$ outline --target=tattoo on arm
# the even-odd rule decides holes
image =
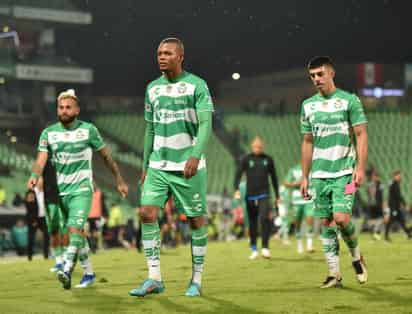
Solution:
[[[122,179],[117,163],[114,161],[107,148],[105,147],[99,151],[106,165],[110,170],[113,174],[115,176],[116,180]]]

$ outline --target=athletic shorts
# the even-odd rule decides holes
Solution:
[[[184,213],[187,217],[195,217],[207,215],[206,204],[207,180],[206,168],[198,170],[196,175],[189,179],[184,178],[182,171],[165,171],[152,168],[149,168],[143,186],[141,201],[141,206],[156,206],[163,208],[170,195],[173,196],[175,206],[179,211]]]
[[[314,213],[316,217],[332,219],[334,213],[345,213],[352,214],[352,209],[354,201],[354,194],[345,194],[345,188],[352,180],[352,175],[347,175],[337,178],[329,178],[325,179],[313,178],[312,183],[315,193],[314,203],[315,207]]]
[[[312,202],[306,202],[308,203],[299,204],[295,204],[293,205],[294,211],[294,219],[300,221],[301,221],[305,218],[303,217],[313,217],[314,215],[314,203]]]
[[[65,225],[63,220],[61,211],[59,205],[55,203],[48,203],[46,206],[46,215],[45,215],[47,227],[48,229],[48,233],[51,234],[55,233],[59,231],[61,235],[67,232],[67,228],[65,228]]]
[[[84,192],[75,194],[70,194],[65,196],[61,196],[60,201],[61,211],[65,227],[71,227],[79,229],[83,229],[88,217],[90,211],[92,199],[92,191],[88,192]]]

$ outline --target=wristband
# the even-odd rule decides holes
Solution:
[[[37,178],[35,179],[39,178],[39,175],[36,173],[32,172],[30,177],[33,178]]]

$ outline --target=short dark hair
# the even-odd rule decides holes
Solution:
[[[172,43],[176,44],[179,48],[181,51],[183,55],[184,53],[184,45],[182,41],[178,38],[174,37],[169,37],[164,39],[160,42],[159,46],[166,43]]]
[[[332,67],[333,68],[334,68],[334,64],[332,60],[329,56],[314,56],[308,63],[307,68],[308,70],[320,67],[324,65],[327,65]]]
[[[393,172],[393,176],[397,176],[397,175],[401,174],[401,170],[398,169]]]

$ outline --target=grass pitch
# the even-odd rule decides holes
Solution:
[[[206,313],[252,313],[412,313],[412,242],[406,240],[401,235],[393,236],[394,243],[374,242],[366,235],[361,238],[361,248],[366,258],[369,274],[369,283],[361,286],[356,281],[347,249],[342,242],[341,264],[344,288],[321,290],[317,288],[326,275],[326,268],[321,248],[320,241],[316,241],[317,253],[300,255],[296,253],[295,242],[288,248],[273,240],[270,247],[273,255],[271,260],[258,259],[254,261],[247,260],[249,252],[246,241],[241,241],[226,243],[211,243],[208,250],[207,261],[203,283],[203,296],[199,298],[186,298],[184,293],[191,274],[190,247],[181,247],[177,249],[163,251],[161,259],[162,272],[166,287],[165,293],[141,298],[130,297],[127,292],[141,282],[146,277],[146,265],[144,256],[133,251],[115,250],[101,252],[92,258],[98,278],[95,285],[87,289],[65,291],[49,269],[53,265],[53,260],[45,261],[38,257],[30,263],[24,259],[12,258],[0,259],[0,313],[77,313]],[[81,275],[80,268],[78,264],[73,277],[73,286],[79,282]]]

